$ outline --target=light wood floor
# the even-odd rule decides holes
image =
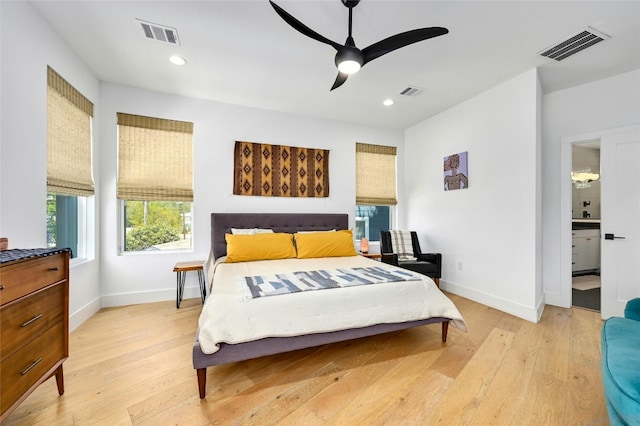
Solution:
[[[204,425],[211,424],[360,425],[377,424],[400,425],[608,425],[600,374],[600,331],[602,323],[598,313],[574,308],[568,309],[547,306],[540,324],[533,324],[460,297],[450,295],[468,322],[468,334],[450,326],[448,343],[441,344],[439,325],[429,326],[243,362],[208,368],[207,398],[200,401],[191,360],[191,347],[201,306],[198,299],[185,300],[178,311],[173,302],[167,302],[103,309],[70,335],[70,357],[64,365],[66,394],[58,398],[54,379],[43,384],[7,420],[5,425]]]

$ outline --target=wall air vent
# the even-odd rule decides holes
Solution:
[[[147,38],[175,45],[180,45],[178,36],[177,31],[175,28],[165,26],[138,19],[136,20],[140,25],[143,35]]]
[[[415,86],[408,86],[399,93],[400,95],[412,97],[417,96],[423,93],[426,89]]]
[[[538,53],[542,56],[559,61],[563,60],[570,56],[583,50],[600,42],[610,38],[610,37],[588,26],[586,29],[575,34],[563,41],[547,48]]]

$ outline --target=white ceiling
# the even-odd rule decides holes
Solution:
[[[370,62],[338,89],[329,92],[337,73],[334,63],[335,49],[296,32],[276,14],[267,0],[252,1],[37,1],[31,2],[100,80],[180,95],[293,113],[386,127],[406,128],[538,65],[544,93],[548,93],[640,68],[640,1],[391,1],[363,0],[353,11],[353,34],[357,47],[362,48],[394,34],[421,27],[441,26],[449,29],[449,34],[408,46]],[[338,0],[312,1],[274,1],[313,30],[343,45],[347,35],[348,9]],[[589,26],[612,37],[561,62],[549,60],[538,55],[540,51]],[[181,42],[178,47],[145,38],[135,18],[176,28]],[[409,85],[425,88],[425,93],[416,97],[402,97],[397,94]],[[174,53],[187,59],[188,65],[177,67],[167,60]],[[387,98],[395,99],[395,105],[386,108],[381,102]]]

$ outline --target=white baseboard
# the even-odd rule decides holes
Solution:
[[[156,290],[147,292],[127,293],[104,295],[91,301],[76,311],[70,314],[69,321],[69,332],[71,332],[96,313],[103,307],[110,307],[149,303],[172,300],[176,300],[176,289],[168,289],[166,290]],[[196,298],[200,299],[201,296],[199,287],[185,287],[184,291],[183,300],[187,299]]]
[[[101,302],[100,298],[96,298],[75,312],[70,314],[69,319],[69,332],[74,330],[84,322],[100,310],[101,306]]]
[[[124,306],[128,305],[150,303],[163,301],[176,300],[176,288],[166,289],[147,291],[143,292],[110,294],[104,295],[101,298],[102,307],[107,307]],[[195,286],[191,287],[186,286],[184,290],[183,299],[199,298],[201,297],[199,287]]]
[[[440,279],[440,286],[443,290],[474,301],[526,320],[534,323],[538,322],[544,309],[544,296],[538,305],[534,308],[529,307],[518,304],[511,301],[459,285]]]
[[[537,320],[533,322],[537,323],[539,322],[542,316],[546,303],[546,297],[544,293],[543,293],[541,298],[537,306],[536,305],[536,310]]]

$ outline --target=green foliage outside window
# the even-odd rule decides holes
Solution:
[[[56,247],[56,195],[51,193],[47,194],[47,247]]]
[[[180,238],[175,229],[167,224],[158,223],[139,227],[133,229],[128,233],[126,238],[127,248],[128,251],[139,251],[146,250],[156,245],[176,241],[178,241]]]
[[[126,226],[125,251],[160,250],[169,250],[186,248],[190,247],[191,229],[191,203],[185,202],[151,201],[125,201],[125,222]],[[183,241],[187,246],[180,244],[168,244]]]

